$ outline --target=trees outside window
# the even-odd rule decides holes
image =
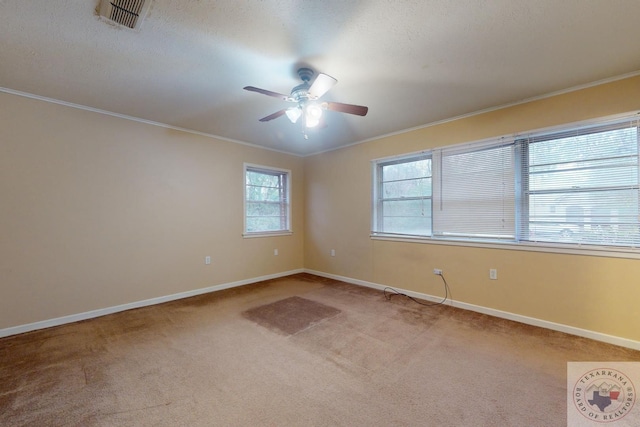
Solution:
[[[245,235],[291,232],[290,223],[290,171],[245,164],[245,227],[244,231]]]

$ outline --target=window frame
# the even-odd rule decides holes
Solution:
[[[537,142],[542,138],[557,139],[577,131],[585,133],[594,134],[611,129],[617,129],[629,126],[636,127],[638,154],[640,158],[640,110],[632,112],[573,123],[482,140],[438,147],[423,151],[372,160],[372,218],[370,238],[377,240],[386,240],[433,244],[438,244],[559,253],[640,259],[640,245],[636,245],[634,238],[623,245],[619,242],[609,245],[605,243],[552,241],[529,240],[524,224],[530,215],[529,208],[529,146],[521,141],[535,138]],[[442,185],[441,166],[441,153],[447,151],[472,152],[483,146],[496,146],[500,144],[513,145],[514,160],[513,164],[514,186],[513,203],[515,228],[513,239],[502,239],[446,236],[434,234],[434,223],[435,213],[431,213],[432,227],[430,235],[407,235],[388,233],[381,229],[376,222],[379,208],[380,175],[380,165],[413,161],[426,156],[432,156],[432,209],[437,209],[435,200],[438,196],[438,187]],[[638,182],[632,190],[637,191],[640,200],[640,159],[637,166]]]
[[[243,163],[243,237],[247,238],[277,236],[292,235],[291,204],[292,171],[291,170],[249,163]],[[248,210],[248,202],[247,198],[248,194],[247,189],[247,172],[261,173],[265,175],[269,175],[282,177],[283,184],[279,186],[280,198],[278,202],[274,202],[280,205],[281,219],[281,224],[284,222],[283,226],[279,229],[275,230],[263,230],[249,231],[247,228]]]
[[[629,117],[603,123],[562,129],[558,132],[543,132],[530,134],[525,138],[520,138],[515,141],[523,155],[521,162],[523,178],[521,188],[523,208],[523,215],[517,218],[518,222],[517,239],[524,241],[538,241],[530,235],[530,227],[535,221],[539,224],[546,224],[538,220],[531,220],[533,214],[529,206],[531,197],[557,194],[567,198],[577,198],[581,195],[592,193],[600,193],[607,197],[618,191],[633,190],[639,199],[637,208],[640,215],[640,125],[637,118]],[[636,133],[635,154],[618,155],[583,159],[576,158],[547,164],[530,165],[530,147],[536,144],[578,136],[585,137],[631,128],[631,122],[635,122]],[[532,189],[530,184],[531,176],[566,172],[566,170],[531,171],[530,167],[537,168],[552,165],[558,165],[574,163],[591,163],[621,159],[633,159],[635,156],[635,164],[614,163],[601,165],[583,165],[573,171],[586,171],[614,169],[627,166],[635,166],[635,184],[614,184],[608,181],[599,180],[595,182],[595,186],[582,187],[578,186],[540,189]],[[626,247],[633,249],[640,249],[640,244],[625,245],[621,244],[599,245],[594,242],[585,242],[571,241],[567,244],[576,245],[603,246],[607,248]],[[593,213],[588,216],[578,216],[581,227],[595,224],[598,228],[612,221],[605,221],[601,223],[584,220],[593,218]],[[579,210],[598,209],[602,206],[583,207]],[[560,243],[563,239],[558,239],[549,243]],[[572,222],[566,222],[566,226],[570,226]]]
[[[384,202],[402,200],[406,201],[415,200],[430,200],[431,208],[433,210],[433,188],[430,195],[419,197],[415,196],[398,198],[398,197],[385,198],[382,194],[384,182],[391,182],[389,181],[383,181],[383,175],[382,171],[385,166],[390,166],[398,164],[415,162],[423,160],[431,160],[432,173],[429,177],[432,181],[431,187],[433,187],[433,161],[431,151],[422,151],[422,152],[382,159],[378,161],[374,160],[372,163],[374,182],[373,183],[373,195],[372,199],[373,203],[372,216],[372,234],[379,235],[399,235],[403,236],[405,234],[383,231],[384,216],[383,211]],[[431,222],[429,229],[432,230],[433,226],[433,215],[431,214],[429,221]],[[431,236],[429,235],[419,235],[422,236]]]

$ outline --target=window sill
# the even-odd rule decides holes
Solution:
[[[577,255],[616,258],[640,259],[640,248],[612,248],[589,245],[579,246],[558,244],[543,242],[524,242],[518,243],[511,241],[475,241],[456,239],[452,239],[406,236],[388,235],[376,233],[377,234],[370,234],[370,239],[375,240],[427,244],[485,248],[507,250],[513,250]]]
[[[293,232],[288,230],[284,230],[286,231],[263,232],[259,232],[243,233],[243,238],[255,238],[270,237],[285,236],[289,236],[293,234]]]

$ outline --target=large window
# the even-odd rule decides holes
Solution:
[[[604,126],[589,127],[568,132],[534,136],[519,142],[526,147],[523,163],[526,178],[523,182],[523,192],[528,208],[528,217],[523,215],[521,236],[522,240],[604,245],[609,246],[640,246],[639,220],[638,137],[638,126],[627,122]]]
[[[530,134],[435,149],[425,153],[374,161],[374,201],[372,235],[377,236],[397,236],[452,240],[578,247],[633,250],[640,248],[640,185],[638,114],[624,118]]]
[[[245,236],[256,235],[290,233],[290,201],[289,193],[290,171],[276,169],[245,164]]]

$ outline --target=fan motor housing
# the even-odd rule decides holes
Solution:
[[[308,99],[308,93],[310,86],[307,81],[304,83],[299,85],[293,88],[291,92],[291,97],[295,100],[299,102]]]

